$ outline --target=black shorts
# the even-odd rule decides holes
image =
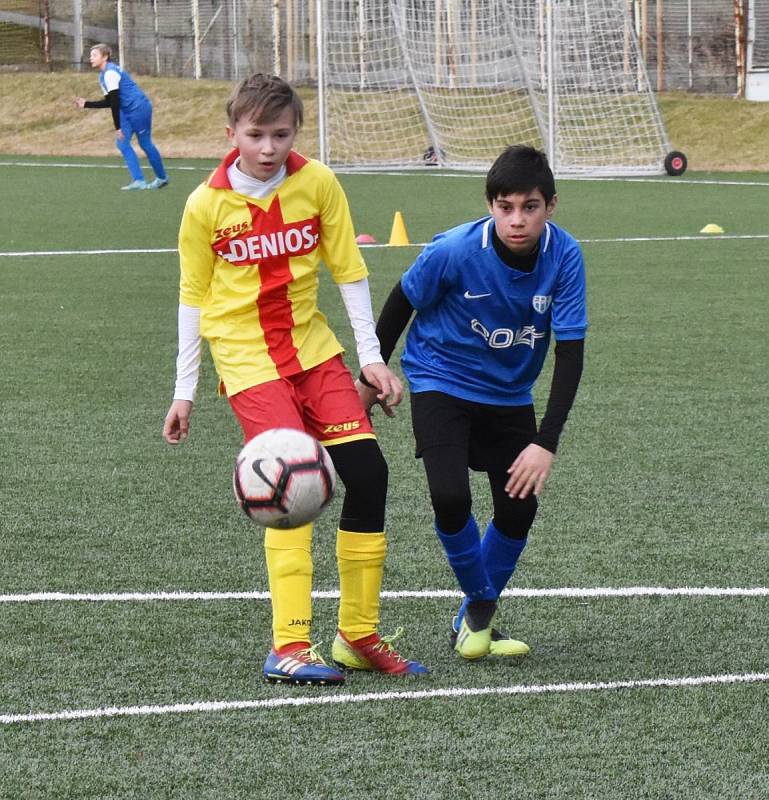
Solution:
[[[533,405],[515,406],[503,406],[484,404],[458,398],[440,392],[431,391],[411,394],[412,425],[416,443],[416,455],[418,459],[426,449],[438,446],[452,446],[464,448],[468,454],[468,465],[472,470],[488,472],[507,469],[522,450],[530,444],[536,433],[536,420]]]

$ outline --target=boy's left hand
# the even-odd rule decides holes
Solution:
[[[367,411],[375,404],[379,404],[387,416],[394,416],[393,408],[399,404],[403,397],[403,386],[398,377],[383,363],[371,363],[362,368],[363,377],[376,388],[368,387],[356,380],[356,387]]]
[[[540,495],[549,476],[554,458],[554,454],[544,448],[532,443],[521,452],[507,471],[510,477],[505,487],[505,492],[512,498],[525,499],[532,491],[535,496]]]

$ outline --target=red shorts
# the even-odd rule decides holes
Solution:
[[[282,427],[303,430],[325,445],[366,438],[375,438],[371,424],[361,402],[350,373],[343,361],[341,355],[337,355],[311,369],[287,378],[281,378],[251,387],[227,398],[244,432],[244,440],[248,441],[258,434],[271,428]]]

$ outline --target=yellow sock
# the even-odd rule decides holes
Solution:
[[[340,583],[339,630],[352,640],[364,637],[376,632],[379,622],[380,595],[387,544],[384,533],[361,533],[344,531],[340,529],[337,533],[337,541],[336,550]]]
[[[312,523],[295,529],[266,529],[264,544],[272,607],[273,644],[276,649],[295,641],[311,642],[310,635],[312,619],[311,596],[313,568],[311,551],[312,535]]]

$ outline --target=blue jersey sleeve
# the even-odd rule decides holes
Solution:
[[[450,278],[451,266],[451,254],[444,235],[439,235],[429,244],[423,250],[401,278],[401,285],[405,295],[416,311],[423,311],[436,305],[445,293],[451,282]]]
[[[576,241],[572,240],[565,247],[562,255],[559,276],[553,298],[551,325],[556,340],[575,340],[584,338],[588,327],[587,312],[585,267],[581,251]]]

